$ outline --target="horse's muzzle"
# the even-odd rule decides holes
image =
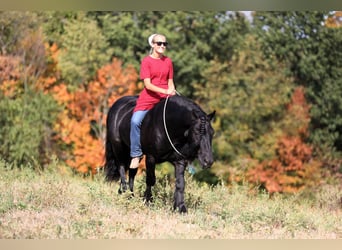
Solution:
[[[213,159],[208,160],[210,159],[203,159],[203,162],[201,164],[203,169],[207,169],[211,167],[212,166],[214,162]]]

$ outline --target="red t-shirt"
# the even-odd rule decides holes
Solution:
[[[168,89],[168,80],[173,78],[173,67],[172,60],[165,56],[159,59],[152,58],[151,56],[147,56],[141,61],[140,74],[140,79],[143,80],[146,78],[150,78],[152,84],[161,88]],[[162,98],[166,98],[165,94],[158,93],[148,90],[145,87],[140,94],[135,107],[134,112],[140,110],[149,110],[153,108],[155,104],[157,104]]]

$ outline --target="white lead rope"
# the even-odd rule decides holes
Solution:
[[[163,118],[164,128],[168,139],[172,147],[180,156],[185,157],[183,154],[178,151],[172,142],[169,135],[166,124],[166,117],[165,119],[166,113],[166,107],[168,100],[170,96],[168,95],[165,101],[163,112]],[[175,92],[179,95],[180,95],[177,91]]]

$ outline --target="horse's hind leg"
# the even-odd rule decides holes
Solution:
[[[181,161],[174,164],[175,166],[175,172],[176,180],[174,198],[174,210],[178,209],[180,213],[186,213],[187,211],[187,209],[184,202],[184,193],[185,185],[184,174],[186,163],[183,161]]]
[[[144,196],[146,204],[153,201],[152,192],[152,186],[154,186],[156,182],[155,171],[155,161],[153,157],[150,157],[146,156],[146,188]]]

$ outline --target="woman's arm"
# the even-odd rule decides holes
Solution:
[[[169,79],[168,82],[168,92],[167,94],[171,95],[175,95],[176,93],[175,87],[173,79]]]
[[[150,78],[145,78],[144,80],[144,84],[146,88],[147,89],[151,91],[163,94],[170,95],[174,95],[175,93],[175,89],[174,84],[172,79],[169,79],[168,82],[168,89],[166,89],[158,87],[151,83],[151,82]]]

